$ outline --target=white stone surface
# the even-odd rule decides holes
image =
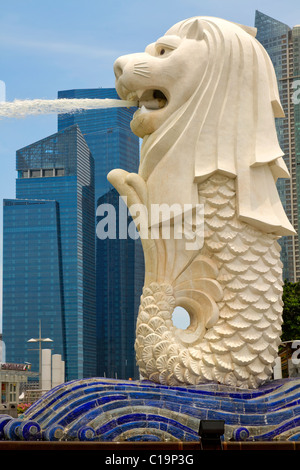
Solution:
[[[281,358],[279,355],[275,360],[275,364],[273,370],[273,376],[274,380],[282,379],[282,369]]]
[[[52,388],[51,366],[52,364],[51,357],[52,353],[51,349],[42,349],[42,367],[41,371],[42,379],[41,389],[44,391],[49,390]]]
[[[274,70],[267,53],[255,38],[255,30],[217,18],[195,17],[176,24],[161,38],[146,48],[145,52],[120,57],[115,64],[116,86],[120,99],[139,100],[139,110],[135,113],[131,125],[133,132],[143,139],[139,172],[135,174],[115,169],[107,177],[126,201],[141,234],[145,258],[145,283],[137,322],[136,339],[136,353],[141,375],[156,382],[173,385],[213,381],[245,388],[256,388],[271,377],[280,340],[282,317],[282,288],[280,252],[278,237],[295,233],[282,207],[275,184],[278,177],[289,177],[278,142],[274,117],[283,117]],[[171,236],[165,237],[162,224],[154,224],[152,216],[159,203],[181,208],[175,218],[165,210],[162,221],[171,225]],[[189,312],[191,320],[187,330],[179,330],[172,324],[172,312],[176,306],[182,306]],[[200,203],[204,208],[204,224],[196,218]],[[137,204],[144,207],[144,211],[136,212]],[[188,225],[184,223],[189,208]]]
[[[52,357],[52,388],[63,383],[64,383],[64,361],[62,361],[61,356],[60,354],[54,354]]]

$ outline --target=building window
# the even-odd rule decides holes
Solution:
[[[35,169],[19,171],[19,177],[24,178],[36,178],[45,177],[64,176],[65,172],[63,168],[59,168],[55,169],[51,168],[52,169]]]
[[[62,168],[58,169],[60,168],[56,169],[55,170],[55,176],[64,176],[64,169]]]
[[[6,403],[7,399],[6,401],[6,383],[2,383],[1,386],[1,403]]]
[[[10,383],[9,386],[9,401],[10,403],[18,401],[16,399],[16,384]]]
[[[52,168],[50,169],[44,169],[43,172],[43,177],[52,177],[54,176],[53,172],[54,173]]]
[[[37,178],[41,176],[41,170],[30,170],[30,177],[35,178]]]

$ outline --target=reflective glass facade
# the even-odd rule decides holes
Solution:
[[[97,376],[117,377],[126,379],[137,377],[134,348],[135,324],[144,277],[144,259],[140,240],[136,241],[128,239],[120,240],[119,238],[102,240],[95,236],[96,248],[97,308]],[[78,125],[90,149],[95,162],[95,211],[99,204],[108,203],[113,205],[116,209],[116,217],[118,217],[118,210],[119,198],[115,190],[107,180],[107,175],[113,168],[121,168],[131,172],[137,172],[139,164],[139,140],[132,132],[130,128],[130,122],[136,109],[132,108],[110,108],[82,111],[78,113],[58,116],[58,131],[74,124]],[[102,99],[109,98],[118,99],[115,89],[96,88],[59,91],[58,98],[93,98]],[[129,216],[128,223],[133,220]]]
[[[134,352],[136,318],[144,279],[144,260],[142,247],[139,239],[135,240],[129,237],[121,238],[130,225],[134,223],[129,215],[126,207],[116,190],[112,189],[98,200],[98,205],[109,205],[110,214],[115,213],[115,221],[116,239],[107,238],[103,239],[97,238],[97,258],[99,262],[99,268],[97,278],[97,290],[98,312],[97,320],[98,348],[98,375],[116,378],[138,378],[138,370],[136,366]],[[98,217],[97,221],[106,221],[108,213],[103,211],[105,217]],[[123,226],[120,231],[120,221]]]
[[[6,357],[9,362],[23,363],[25,361],[32,363],[35,371],[38,371],[38,352],[29,350],[28,338],[38,338],[38,320],[41,319],[43,331],[52,339],[54,339],[55,351],[65,357],[65,344],[63,334],[64,304],[63,306],[61,242],[59,230],[59,207],[57,201],[4,200],[4,212],[3,266],[3,336],[6,346]]]
[[[111,184],[107,180],[107,175],[113,168],[121,168],[131,172],[136,172],[139,164],[139,139],[134,135],[130,129],[130,124],[135,108],[108,108],[106,109],[85,110],[77,113],[69,114],[62,114],[58,116],[58,131],[59,131],[74,124],[78,125],[87,143],[95,161],[95,202],[112,188]],[[89,98],[104,99],[106,98],[119,99],[115,89],[105,88],[97,88],[95,89],[81,89],[58,91],[58,98],[77,99]]]
[[[17,151],[17,164],[18,178],[16,182],[16,200],[4,202],[3,281],[3,339],[6,345],[6,357],[9,362],[29,361],[37,368],[38,353],[33,356],[28,351],[27,339],[38,336],[38,320],[42,320],[42,335],[52,338],[54,351],[61,353],[66,363],[66,380],[95,375],[95,329],[96,319],[95,278],[94,165],[92,156],[78,126],[71,126],[65,130]]]
[[[257,39],[265,48],[270,56],[275,69],[281,101],[285,114],[284,118],[276,119],[277,132],[280,145],[284,153],[284,159],[292,179],[279,179],[277,183],[279,194],[285,210],[296,231],[300,234],[299,227],[300,183],[300,117],[299,104],[294,103],[295,82],[299,80],[300,56],[299,49],[300,27],[296,26],[292,29],[287,25],[256,10],[255,23],[257,30]],[[281,256],[283,264],[283,278],[293,282],[298,281],[300,277],[299,242],[299,237],[286,236],[278,240],[282,247]]]

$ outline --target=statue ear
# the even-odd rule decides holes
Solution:
[[[185,32],[186,33],[185,36],[186,38],[191,39],[202,40],[204,36],[204,32],[202,22],[197,18],[187,25],[187,28]]]

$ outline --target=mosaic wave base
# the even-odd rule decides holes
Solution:
[[[199,441],[198,433],[200,421],[210,419],[221,419],[225,421],[225,429],[224,440],[273,441],[271,440],[300,441],[300,378],[272,381],[256,390],[243,390],[213,383],[196,386],[180,387],[163,386],[146,381],[129,381],[98,378],[71,381],[56,387],[45,394],[22,415],[15,419],[9,416],[0,415],[0,440],[89,441],[117,442],[126,441]]]

